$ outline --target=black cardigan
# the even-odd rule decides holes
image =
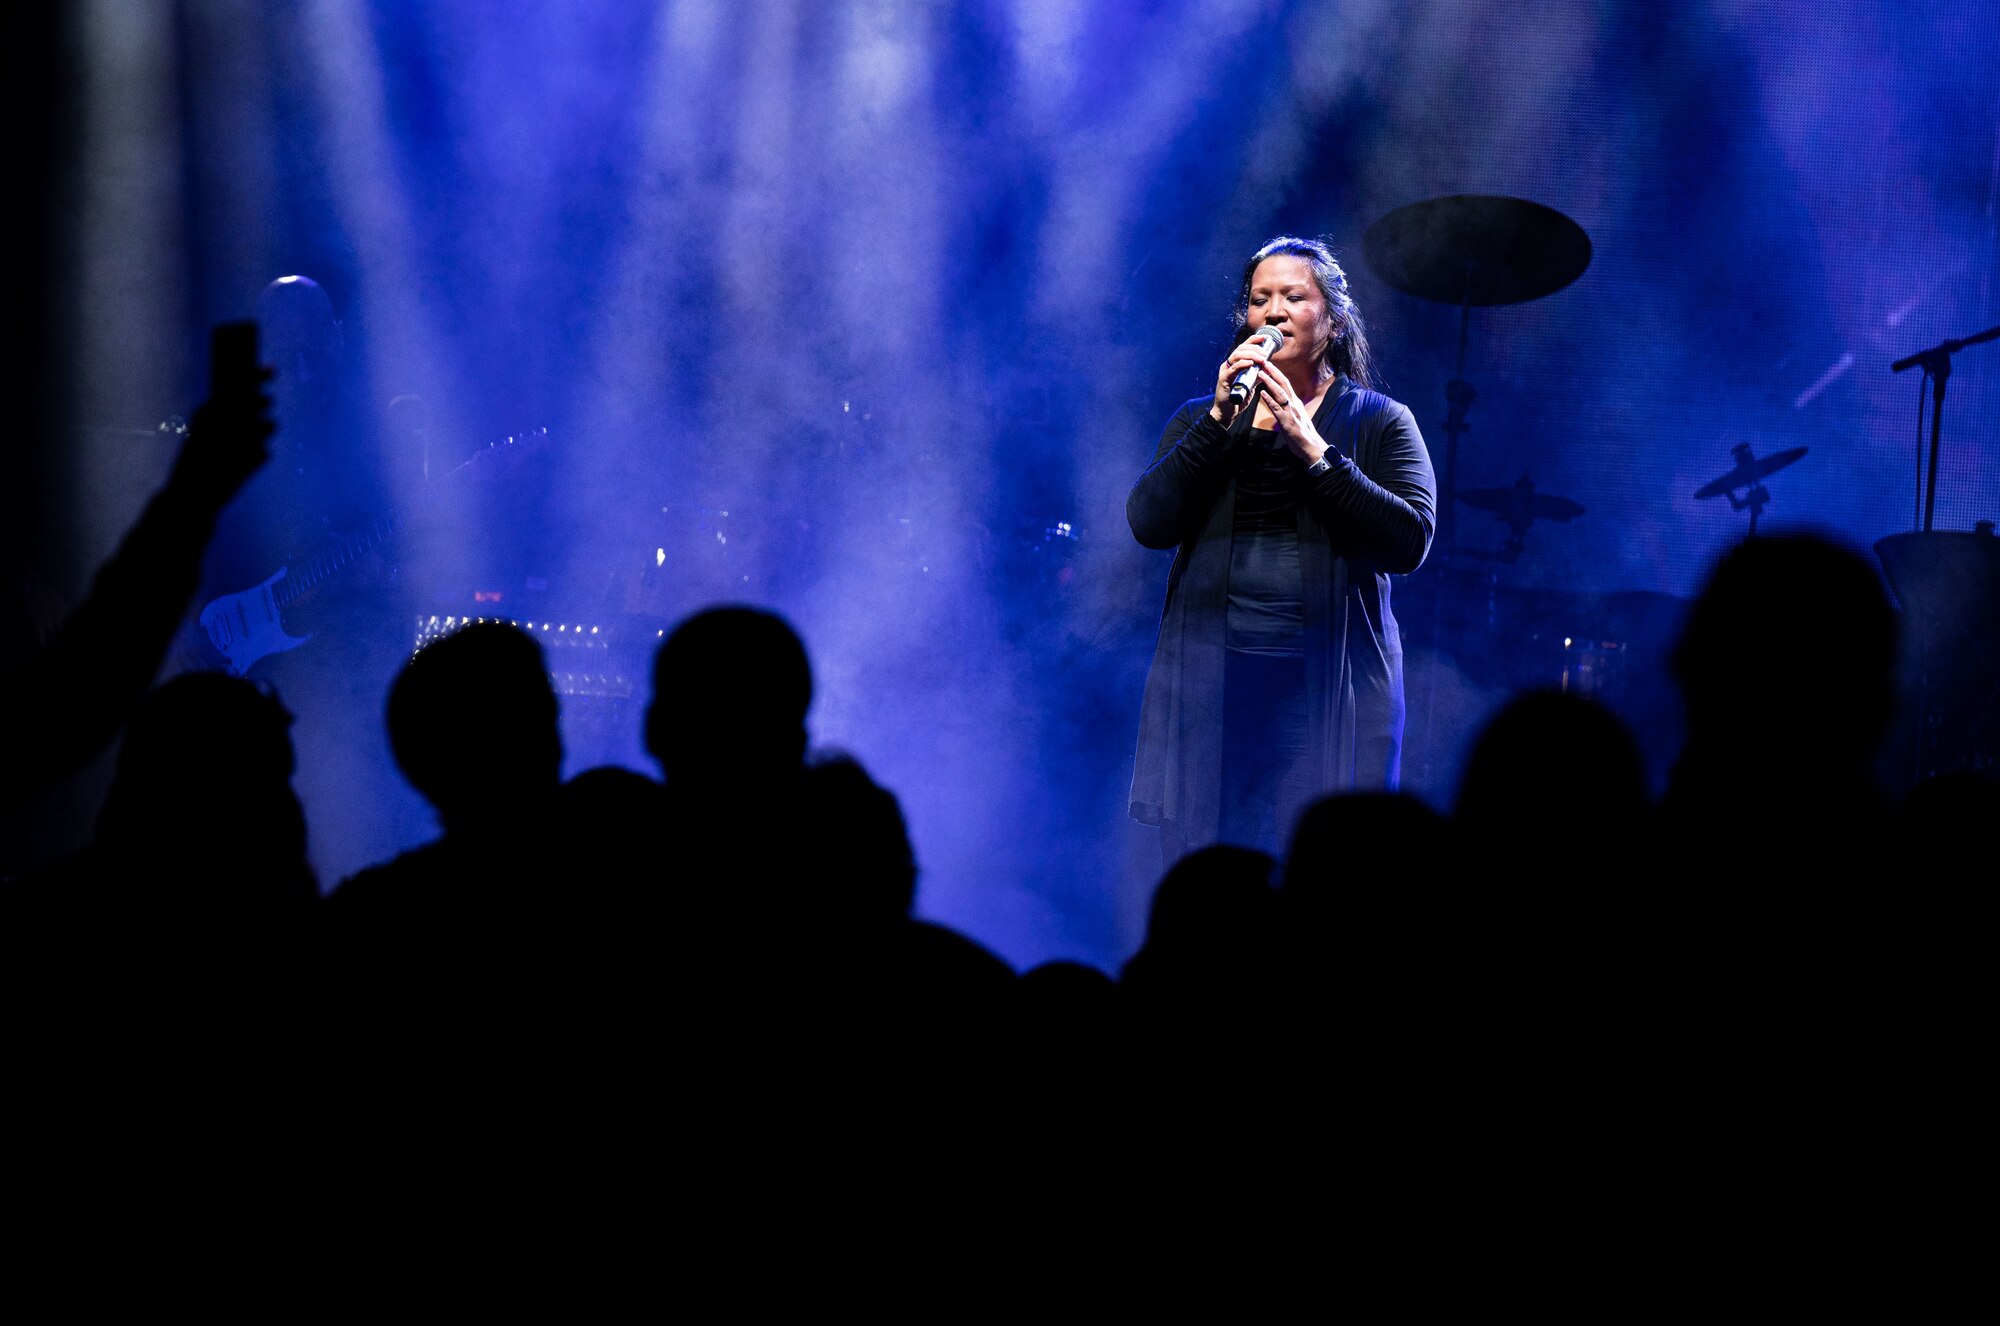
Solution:
[[[1396,786],[1403,712],[1401,642],[1390,606],[1389,576],[1417,570],[1427,553],[1435,524],[1435,480],[1427,451],[1411,412],[1399,402],[1344,382],[1321,403],[1313,422],[1329,448],[1330,470],[1312,477],[1299,465],[1299,537],[1305,613],[1305,651],[1311,748],[1318,752],[1321,792]],[[1228,430],[1209,417],[1209,396],[1184,404],[1167,422],[1152,462],[1127,495],[1128,521],[1136,539],[1147,548],[1176,550],[1142,710],[1129,813],[1143,823],[1173,825],[1189,847],[1215,841],[1220,827],[1224,657],[1234,498],[1235,448],[1255,412],[1243,409]]]

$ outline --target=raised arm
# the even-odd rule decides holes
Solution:
[[[0,727],[15,737],[12,754],[0,762],[0,797],[16,797],[40,790],[73,773],[111,743],[133,707],[153,683],[197,587],[202,559],[222,508],[268,458],[273,425],[260,383],[252,383],[235,398],[215,399],[199,410],[166,485],[156,494],[45,651],[0,687]]]

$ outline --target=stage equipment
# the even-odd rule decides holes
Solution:
[[[1460,311],[1454,376],[1447,384],[1446,446],[1439,478],[1438,524],[1432,548],[1429,611],[1413,615],[1430,619],[1430,648],[1443,649],[1452,560],[1457,550],[1456,524],[1458,441],[1477,393],[1466,377],[1471,307],[1522,303],[1552,294],[1575,282],[1591,264],[1592,244],[1584,229],[1556,210],[1524,199],[1489,195],[1450,195],[1406,205],[1378,218],[1363,235],[1364,256],[1377,277],[1396,290],[1433,302],[1457,305]],[[1442,748],[1436,730],[1437,668],[1423,671],[1418,742],[1412,744],[1412,764],[1420,785],[1431,785],[1433,755]]]
[[[1436,553],[1448,560],[1455,549],[1455,493],[1458,439],[1477,393],[1465,378],[1470,308],[1527,302],[1562,290],[1583,274],[1593,257],[1590,238],[1578,224],[1556,210],[1523,199],[1485,195],[1452,195],[1407,205],[1378,218],[1364,234],[1364,253],[1373,272],[1389,286],[1423,299],[1460,306],[1460,321],[1454,377],[1447,385],[1446,453],[1442,470]]]
[[[442,500],[447,490],[441,486],[426,491],[421,504],[402,506],[373,520],[363,529],[322,543],[319,547],[287,562],[259,584],[215,597],[200,610],[198,622],[212,655],[212,666],[236,676],[243,676],[268,657],[306,645],[313,635],[293,636],[284,624],[285,610],[387,543],[413,516]],[[548,443],[548,429],[534,428],[487,445],[441,478],[475,477],[495,465],[529,453]]]
[[[1911,532],[1881,538],[1874,547],[1891,590],[1902,608],[1907,655],[1914,664],[1915,713],[1914,774],[1918,779],[1954,771],[2000,772],[2000,541],[1991,522],[1982,522],[1974,532]]]
[[[1496,515],[1508,526],[1510,533],[1497,553],[1476,552],[1472,554],[1509,563],[1516,562],[1523,550],[1526,532],[1537,519],[1566,523],[1585,514],[1587,509],[1570,499],[1536,491],[1531,476],[1525,472],[1511,487],[1474,489],[1459,495],[1459,499],[1468,505]]]
[[[561,698],[566,722],[581,728],[612,730],[628,725],[649,684],[652,655],[665,631],[631,619],[597,621],[485,613],[426,612],[416,615],[412,657],[438,640],[478,623],[505,623],[527,633],[543,647],[553,691]],[[487,591],[474,597],[520,601],[519,596],[503,591]]]
[[[1727,494],[1732,509],[1738,511],[1748,510],[1750,516],[1749,537],[1756,538],[1759,518],[1771,495],[1761,483],[1762,479],[1793,464],[1807,454],[1808,448],[1803,446],[1791,448],[1759,458],[1753,456],[1750,443],[1737,443],[1730,450],[1736,463],[1733,469],[1696,490],[1693,496],[1699,500]],[[1737,489],[1748,489],[1740,499],[1736,494]]]
[[[1919,400],[1917,465],[1918,485],[1919,529],[1924,532],[1932,531],[1945,392],[1954,354],[1973,345],[2000,339],[2000,326],[1995,326],[1967,337],[1945,341],[1930,349],[1916,353],[1890,364],[1891,373],[1899,373],[1913,367],[1922,367],[1933,383],[1933,404],[1927,480],[1925,476],[1924,459],[1921,381]]]

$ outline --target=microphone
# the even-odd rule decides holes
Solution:
[[[1233,405],[1240,407],[1249,400],[1256,386],[1259,373],[1258,366],[1252,365],[1241,370],[1231,382],[1228,391],[1229,397]],[[1250,339],[1265,341],[1269,353],[1276,353],[1284,342],[1284,332],[1277,327],[1268,325],[1258,329]]]

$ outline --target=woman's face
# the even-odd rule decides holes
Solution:
[[[1293,368],[1312,369],[1324,360],[1332,332],[1326,302],[1306,260],[1293,255],[1274,255],[1259,263],[1252,274],[1245,325],[1253,333],[1263,326],[1276,326],[1285,332],[1284,344],[1271,360],[1286,371],[1289,378]]]

